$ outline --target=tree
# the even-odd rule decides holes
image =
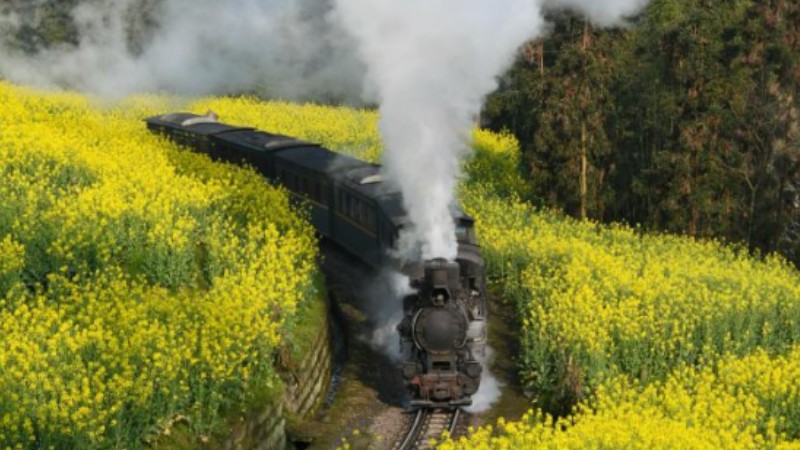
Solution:
[[[640,224],[648,228],[745,243],[751,250],[780,251],[800,257],[800,163],[797,86],[800,79],[800,3],[788,0],[654,0],[629,29],[598,31],[579,18],[564,12],[551,13],[555,24],[551,36],[528,44],[496,95],[490,99],[486,113],[490,127],[510,129],[520,140],[534,196],[575,216]]]
[[[608,80],[613,70],[607,52],[607,33],[594,30],[590,24],[571,14],[560,13],[553,17],[557,23],[553,38],[530,43],[526,46],[520,59],[504,82],[501,91],[490,100],[486,115],[490,126],[510,128],[521,142],[527,172],[531,179],[534,195],[550,206],[559,206],[577,217],[602,218],[609,199],[608,174],[613,168],[609,143],[605,130],[606,112],[609,108]]]

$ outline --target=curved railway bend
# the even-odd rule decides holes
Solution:
[[[333,450],[346,439],[352,450],[395,450],[401,448],[421,448],[415,440],[411,447],[399,447],[400,443],[407,437],[417,413],[409,413],[405,407],[402,377],[399,368],[387,355],[385,351],[374,344],[374,337],[390,330],[381,319],[381,312],[387,310],[385,298],[375,298],[373,289],[369,289],[377,275],[328,243],[322,243],[323,265],[327,287],[333,300],[334,316],[338,318],[346,350],[339,380],[331,402],[314,420],[301,425],[294,436],[296,447],[311,450]],[[452,433],[457,436],[465,434],[467,428],[495,422],[497,417],[519,418],[530,405],[516,382],[514,364],[511,358],[516,344],[508,315],[494,298],[490,305],[489,342],[497,351],[492,371],[503,385],[501,400],[485,413],[460,413]],[[442,421],[440,413],[430,416],[429,426],[437,427]],[[435,432],[434,428],[429,428],[426,437]],[[425,437],[422,444],[431,438]]]

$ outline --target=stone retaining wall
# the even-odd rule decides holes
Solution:
[[[331,382],[333,359],[330,328],[327,323],[320,328],[320,332],[318,338],[310,352],[301,363],[298,370],[292,371],[291,375],[293,382],[288,386],[284,401],[286,409],[297,417],[303,419],[312,416],[323,402]]]
[[[287,448],[288,441],[286,430],[286,420],[283,405],[279,404],[266,406],[260,413],[253,413],[241,418],[241,422],[234,427],[231,437],[224,442],[220,449],[227,450],[282,450]]]
[[[294,422],[312,417],[323,403],[331,383],[333,360],[333,347],[331,337],[329,308],[326,307],[325,323],[319,324],[319,334],[311,349],[293,369],[283,369],[287,388],[278,405],[268,405],[241,418],[241,422],[235,426],[230,437],[222,443],[221,450],[282,450],[291,448],[287,419],[292,418]]]

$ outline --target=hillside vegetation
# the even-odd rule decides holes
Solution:
[[[477,171],[474,163],[470,180],[463,187],[462,204],[477,220],[477,232],[496,287],[517,313],[521,345],[518,362],[521,378],[536,395],[535,408],[520,421],[500,421],[497,426],[480,429],[468,437],[442,444],[442,449],[515,448],[590,449],[800,449],[800,378],[798,374],[800,347],[800,273],[781,257],[751,258],[743,248],[678,236],[650,234],[631,228],[578,221],[536,208],[512,194],[507,182],[494,181],[503,171]],[[506,162],[515,158],[514,149],[505,149],[495,157]],[[501,179],[514,180],[508,171]],[[484,153],[485,162],[494,159]]]
[[[531,411],[520,421],[501,421],[494,427],[485,427],[456,442],[446,442],[437,448],[445,450],[536,448],[570,450],[597,449],[660,449],[689,450],[744,449],[753,450],[770,449],[781,450],[800,449],[800,393],[797,380],[800,375],[800,348],[796,348],[787,355],[772,357],[760,349],[745,357],[726,357],[716,363],[698,367],[679,366],[665,380],[642,384],[623,377],[604,382],[598,389],[593,402],[581,404],[571,416],[556,420],[550,415]]]
[[[530,179],[529,195],[539,204],[557,208],[574,217],[639,225],[646,229],[742,243],[751,251],[779,252],[800,266],[800,58],[800,3],[793,0],[643,0],[641,12],[620,27],[599,27],[580,15],[544,4],[549,27],[546,34],[524,46],[481,115],[484,124],[495,131],[510,131],[522,144],[522,164]],[[8,0],[0,4],[0,40],[10,54],[47,57],[48,51],[86,49],[94,42],[104,42],[102,31],[117,21],[118,57],[138,57],[162,30],[172,28],[160,7],[164,0],[128,0],[121,2],[94,0]],[[300,3],[303,18],[320,20],[306,23],[306,29],[318,30],[329,1]],[[319,100],[337,98],[335,92],[323,94],[307,85],[304,94]],[[322,91],[333,90],[358,81],[347,79],[326,83]],[[267,81],[265,86],[235,86],[248,92],[270,92]],[[64,74],[52,80],[59,86],[80,82]],[[89,28],[81,9],[99,12]],[[326,72],[316,61],[302,71]],[[273,66],[297,63],[292,57]],[[103,73],[104,66],[87,71]]]
[[[182,151],[147,132],[141,119],[152,112],[143,104],[166,106],[164,101],[146,98],[108,109],[78,95],[41,93],[0,82],[0,307],[0,449],[137,448],[175,419],[187,422],[197,434],[215,430],[225,410],[243,407],[252,395],[264,396],[280,387],[272,362],[274,350],[291,331],[299,309],[318,295],[314,282],[316,246],[311,227],[290,208],[287,196],[252,171],[211,163],[207,158]]]
[[[666,234],[650,234],[636,228],[576,220],[535,207],[525,200],[529,185],[519,176],[520,150],[514,137],[476,129],[473,134],[474,158],[466,164],[460,195],[462,206],[475,217],[478,236],[489,266],[492,285],[516,311],[521,345],[518,361],[521,378],[537,394],[536,409],[523,419],[477,430],[471,438],[443,444],[443,448],[564,448],[779,449],[800,448],[800,378],[797,373],[800,338],[800,273],[780,257],[753,258],[745,248]],[[193,104],[198,113],[210,108],[232,123],[250,124],[315,141],[368,160],[378,160],[381,149],[376,113],[338,108],[304,107],[315,127],[306,127],[297,117],[297,107],[244,99],[208,99]],[[553,416],[575,411],[555,424]]]
[[[312,281],[314,246],[308,225],[292,213],[285,196],[250,171],[212,163],[148,134],[139,119],[149,114],[185,108],[201,114],[213,109],[224,121],[301,137],[374,162],[382,152],[376,112],[231,98],[200,99],[179,107],[166,99],[142,97],[109,108],[72,94],[44,94],[0,83],[0,161],[5,181],[0,189],[0,320],[4,346],[0,348],[0,444],[13,448],[134,448],[160,423],[187,416],[198,432],[211,429],[226,408],[243,404],[250,393],[278,385],[270,357],[291,330],[298,309],[315,294]],[[517,172],[521,153],[514,137],[478,130],[473,133],[474,158],[467,163],[460,194],[462,206],[477,219],[477,232],[489,265],[492,285],[515,312],[521,345],[518,360],[521,377],[536,395],[530,414],[519,421],[502,421],[442,448],[516,448],[535,444],[547,448],[694,448],[791,449],[800,442],[800,363],[800,274],[780,257],[752,258],[745,249],[705,240],[645,233],[639,229],[574,220],[533,206],[526,199],[528,185]]]
[[[514,66],[503,78],[501,88],[489,99],[483,119],[492,129],[511,130],[521,143],[525,170],[531,175],[531,191],[540,203],[561,209],[574,217],[639,224],[644,228],[741,242],[751,250],[780,252],[800,266],[800,88],[800,2],[793,0],[651,0],[628,27],[602,28],[566,11],[551,11],[552,31],[523,48]]]
[[[537,410],[519,422],[508,422],[478,430],[471,439],[443,444],[443,448],[524,448],[531,445],[562,448],[783,449],[800,447],[800,378],[797,373],[800,338],[800,274],[781,257],[753,258],[745,248],[672,235],[646,233],[640,229],[571,219],[558,213],[539,209],[524,200],[529,188],[518,172],[520,152],[514,137],[477,130],[473,134],[474,158],[468,162],[460,197],[462,206],[477,219],[477,231],[494,287],[517,312],[521,349],[518,359],[521,378],[538,395]],[[195,103],[198,113],[210,108],[232,122],[252,125],[321,142],[332,148],[370,160],[379,159],[381,146],[374,112],[335,108],[305,107],[317,126],[311,129],[295,119],[297,107],[240,99],[211,99]],[[551,414],[569,413],[575,405],[576,412],[555,424]]]

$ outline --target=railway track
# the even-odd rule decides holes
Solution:
[[[460,415],[460,410],[436,409],[420,409],[417,412],[411,425],[402,440],[398,441],[394,447],[397,450],[422,450],[434,448],[428,444],[432,440],[439,440],[446,430],[451,436],[454,432]]]

